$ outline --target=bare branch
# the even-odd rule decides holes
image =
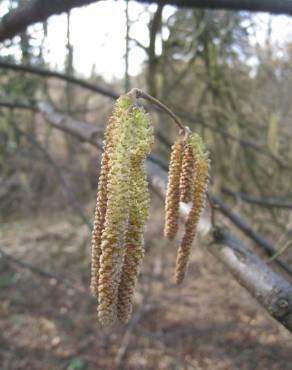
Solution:
[[[65,178],[61,169],[53,159],[51,156],[35,138],[20,129],[15,125],[15,130],[21,135],[25,137],[28,141],[34,145],[47,161],[50,166],[52,167],[56,174],[62,187],[62,189],[66,196],[68,200],[70,205],[76,212],[76,213],[82,221],[88,228],[91,233],[92,229],[92,225],[91,223],[85,214],[76,197],[73,191],[67,183]]]
[[[94,92],[113,99],[117,99],[119,95],[118,94],[84,80],[62,73],[39,68],[30,66],[7,63],[0,60],[0,68],[6,69],[38,75],[45,77],[52,78],[57,78],[65,81],[79,86]]]
[[[225,227],[216,227],[213,234],[214,242],[210,244],[208,250],[227,267],[229,271],[241,285],[247,289],[251,294],[268,312],[272,316],[289,330],[292,331],[292,285],[270,269],[269,267],[250,251],[237,239],[232,235],[228,231]]]
[[[224,187],[221,189],[222,193],[232,196],[237,199],[239,199],[245,202],[266,208],[273,208],[288,209],[292,209],[292,202],[286,201],[277,200],[269,199],[263,199],[257,198],[248,194],[240,192],[234,192],[231,190]]]
[[[86,5],[99,1],[97,0],[52,0],[48,1],[38,0],[33,0],[24,2],[25,5],[19,7],[13,11],[5,15],[2,19],[0,23],[0,41],[11,38],[25,30],[29,26],[35,23],[44,21],[52,15],[59,14],[66,12],[71,9],[75,7]]]
[[[55,280],[58,284],[61,284],[69,288],[74,290],[88,298],[92,300],[93,298],[90,294],[85,291],[82,290],[63,276],[45,269],[30,263],[26,262],[23,261],[11,255],[6,252],[1,248],[0,249],[0,257],[4,260],[8,262],[19,266],[19,267],[27,269],[39,275],[44,278],[51,279]]]
[[[210,198],[214,203],[220,212],[226,217],[249,238],[254,241],[257,245],[261,247],[264,252],[269,256],[274,256],[277,252],[273,246],[261,235],[258,233],[256,233],[246,219],[232,211],[225,203],[216,196],[209,193]],[[275,262],[285,270],[288,274],[292,276],[292,268],[288,264],[278,258]]]
[[[188,122],[201,125],[211,130],[215,133],[218,133],[224,137],[230,138],[230,139],[239,143],[243,146],[247,146],[251,148],[257,152],[262,154],[270,158],[277,163],[280,167],[285,168],[290,168],[290,164],[285,161],[280,157],[276,155],[268,150],[264,148],[256,142],[254,141],[235,136],[226,130],[216,127],[209,123],[205,122],[200,118],[194,118],[190,115],[184,112],[178,112],[179,116],[184,119]]]
[[[86,81],[72,76],[61,73],[29,66],[13,64],[0,61],[0,68],[29,73],[51,78],[57,78],[63,80],[108,97],[112,99],[118,99],[119,94]],[[189,122],[202,125],[213,131],[240,143],[242,146],[247,146],[260,153],[270,158],[283,168],[290,168],[290,164],[287,163],[281,158],[262,147],[257,143],[253,141],[234,136],[227,131],[223,129],[215,127],[212,125],[199,119],[195,119],[186,113],[177,111],[179,116]],[[9,97],[5,104],[5,98],[1,98],[1,105],[9,107],[12,103]],[[17,103],[19,108],[26,108],[25,104],[21,107],[22,98],[15,98],[18,99]],[[180,124],[181,124],[180,120],[176,117]],[[151,101],[155,104],[157,103]]]
[[[181,7],[199,8],[220,9],[230,10],[237,11],[242,11],[242,10],[254,12],[267,12],[275,14],[281,14],[292,15],[292,0],[138,0],[138,2],[145,3],[155,3],[161,5],[175,5]]]
[[[9,39],[22,32],[29,26],[38,22],[43,22],[52,15],[68,11],[73,8],[90,4],[100,0],[52,0],[48,1],[38,0],[29,0],[24,5],[5,15],[0,22],[0,42]],[[267,12],[275,14],[281,14],[292,15],[292,0],[203,0],[137,0],[137,2],[144,3],[155,3],[161,6],[166,5],[175,5],[181,7],[199,8],[220,9],[233,10],[238,11]]]

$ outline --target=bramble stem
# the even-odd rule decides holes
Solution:
[[[189,129],[183,125],[179,119],[167,106],[162,103],[157,99],[141,90],[137,88],[134,88],[130,90],[130,91],[127,95],[131,96],[130,97],[135,99],[142,98],[146,100],[160,108],[161,110],[165,112],[170,116],[180,129],[182,133],[186,133]]]

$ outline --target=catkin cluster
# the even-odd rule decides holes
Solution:
[[[176,264],[175,280],[178,285],[184,280],[192,244],[195,237],[200,216],[205,204],[205,200],[209,173],[209,156],[199,135],[195,134],[188,134],[184,140],[178,140],[172,148],[166,200],[165,215],[165,227],[164,231],[165,235],[168,239],[174,239],[178,229],[179,207],[179,202],[192,202],[192,206],[185,224],[185,231],[180,245],[178,249]]]
[[[149,195],[143,162],[150,150],[153,140],[153,131],[150,125],[148,116],[142,107],[133,107],[133,101],[127,96],[122,96],[116,103],[113,114],[108,124],[100,174],[92,240],[92,253],[91,286],[92,293],[98,298],[98,313],[99,321],[105,325],[109,325],[117,318],[123,322],[127,322],[131,313],[133,294],[144,251],[143,242],[144,227],[147,219],[149,204]]]

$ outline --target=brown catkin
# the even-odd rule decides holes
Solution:
[[[104,150],[102,155],[100,175],[99,179],[97,199],[95,211],[92,235],[92,245],[91,268],[91,287],[92,294],[98,297],[98,286],[101,250],[101,238],[104,227],[105,218],[107,206],[107,188],[108,176],[110,164],[110,160],[109,156],[113,148],[112,137],[112,132],[118,121],[118,118],[122,113],[116,110],[111,118],[108,123],[105,135]]]
[[[194,176],[194,158],[192,146],[190,143],[186,143],[184,147],[182,162],[182,168],[180,180],[180,201],[185,202],[190,202],[192,199],[192,188]]]
[[[202,151],[202,143],[199,137],[194,135],[195,139],[193,145],[194,156],[195,160],[195,176],[193,186],[193,203],[185,225],[185,232],[181,243],[178,250],[176,264],[175,281],[178,285],[183,282],[186,272],[192,244],[195,237],[200,216],[205,204],[206,193],[209,173],[209,162],[208,153]]]
[[[99,321],[104,325],[108,325],[114,322],[116,318],[117,292],[121,274],[124,252],[124,246],[125,234],[128,222],[129,206],[130,161],[131,135],[131,123],[126,113],[120,120],[119,124],[113,131],[113,137],[114,145],[113,150],[109,152],[109,161],[110,165],[107,182],[107,205],[103,231],[102,234],[100,264],[98,286],[98,313]]]
[[[182,161],[183,147],[183,143],[181,139],[178,139],[172,147],[171,154],[169,170],[168,182],[166,195],[165,212],[165,220],[164,233],[165,237],[171,240],[175,237],[178,229],[179,215],[180,189],[180,181]]]

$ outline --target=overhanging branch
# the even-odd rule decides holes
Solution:
[[[29,26],[38,22],[43,22],[52,15],[60,14],[73,8],[91,4],[100,0],[31,0],[24,2],[24,5],[5,15],[0,22],[0,42],[9,39],[22,32]],[[155,3],[159,5],[173,5],[181,7],[199,8],[220,9],[238,11],[267,12],[275,14],[281,14],[292,15],[292,0],[137,0],[137,2],[144,3]]]
[[[292,0],[155,0],[138,0],[138,2],[145,3],[156,3],[162,5],[174,5],[182,7],[198,8],[219,9],[238,11],[265,12],[268,12],[274,14],[281,14],[292,15]]]
[[[15,64],[0,61],[0,68],[5,69],[28,73],[50,78],[56,78],[76,85],[82,87],[86,89],[110,98],[113,99],[118,99],[118,94],[114,92],[96,85],[87,81],[63,73],[52,71],[46,69],[35,67],[25,65]]]
[[[29,26],[38,22],[42,22],[49,18],[51,15],[55,15],[60,14],[69,10],[75,7],[78,7],[99,1],[97,0],[51,0],[47,1],[39,0],[32,0],[24,2],[25,5],[19,7],[13,11],[3,16],[3,17],[0,23],[0,41],[4,41],[5,39],[9,39],[22,32]]]

